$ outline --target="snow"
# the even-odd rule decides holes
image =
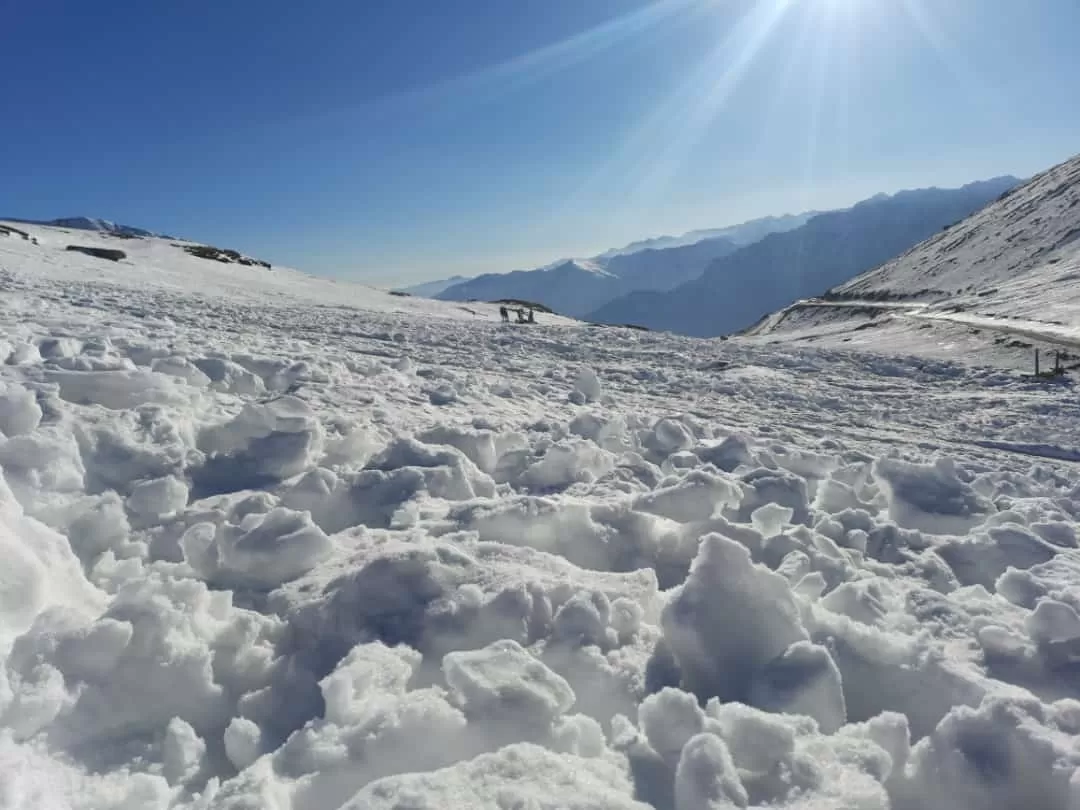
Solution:
[[[753,338],[716,342],[588,325],[540,313],[536,325],[501,324],[496,305],[425,301],[267,268],[198,260],[163,238],[125,239],[84,231],[79,242],[121,246],[129,258],[116,264],[65,251],[72,232],[27,224],[38,241],[0,238],[0,808],[627,808],[1042,808],[1072,810],[1080,799],[1080,547],[1080,416],[1069,383],[1039,383],[998,364],[993,348],[960,362],[911,340],[903,356],[870,346],[854,352]]]
[[[1065,350],[1068,364],[1080,349],[1080,320],[1077,316],[1080,258],[1080,156],[1044,172],[969,217],[879,267],[836,287],[828,300],[801,301],[773,315],[748,332],[761,344],[774,340],[850,350],[887,351],[950,358],[980,357],[1011,368],[1032,369],[1034,347],[1046,352],[1044,368],[1052,366],[1052,352]]]

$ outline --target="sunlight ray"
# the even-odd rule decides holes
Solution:
[[[619,210],[610,212],[612,220],[630,211],[641,209],[643,201],[658,194],[681,167],[689,151],[698,144],[779,22],[794,0],[763,0],[743,15],[732,28],[700,61],[697,67],[662,104],[656,106],[633,131],[626,135],[608,160],[582,182],[569,196],[567,205],[573,205],[575,200],[588,197],[595,189],[629,177],[639,178],[625,196]],[[693,11],[707,14],[714,11],[713,2],[699,2]]]
[[[1007,109],[1007,105],[1001,94],[990,87],[964,59],[962,55],[962,49],[952,42],[942,26],[938,25],[924,6],[922,0],[901,0],[900,7],[911,21],[925,40],[934,50],[942,63],[962,85],[967,98],[972,101],[977,101],[988,112],[997,116],[1005,116]]]
[[[729,36],[722,40],[675,97],[666,113],[668,120],[681,122],[674,134],[652,158],[634,197],[649,195],[664,186],[681,167],[689,152],[696,147],[731,95],[737,88],[754,59],[791,5],[791,0],[768,0],[759,4],[736,25]],[[728,55],[734,49],[734,56]]]

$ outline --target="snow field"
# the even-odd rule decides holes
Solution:
[[[562,324],[520,330],[481,320],[342,308],[242,294],[205,304],[148,267],[145,286],[79,281],[30,263],[17,266],[0,313],[0,807],[161,808],[660,808],[1075,808],[1080,800],[1080,550],[1080,476],[1072,463],[985,445],[987,440],[1080,446],[1075,407],[1061,394],[1003,373],[926,360],[749,347]]]

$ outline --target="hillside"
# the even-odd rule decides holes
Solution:
[[[816,295],[886,261],[937,232],[975,212],[1020,182],[1007,177],[969,184],[959,189],[926,189],[901,192],[892,196],[880,195],[846,210],[820,214],[796,230],[771,236],[711,263],[701,277],[665,293],[636,292],[598,308],[586,317],[604,323],[628,323],[704,337],[727,334],[749,326],[765,314],[801,298]]]
[[[263,302],[270,300],[285,305],[294,302],[304,305],[338,308],[343,318],[350,307],[424,319],[443,318],[472,321],[499,321],[498,307],[493,306],[440,302],[423,298],[398,296],[366,285],[309,275],[294,269],[277,266],[269,268],[234,251],[158,237],[132,237],[117,241],[110,233],[93,229],[35,225],[15,220],[0,220],[0,275],[27,283],[38,278],[64,285],[64,298],[78,298],[78,291],[90,284],[96,289],[112,285],[121,299],[133,295],[133,291],[179,293],[211,302],[217,300]],[[120,251],[126,255],[118,261],[97,258],[67,249],[71,246]],[[545,314],[539,320],[549,324],[573,324],[574,320]],[[5,236],[4,222],[14,223],[17,230]],[[22,232],[37,242],[21,238]]]
[[[1008,304],[1015,314],[1034,314],[1031,305],[1041,308],[1074,292],[1071,261],[1080,245],[1080,156],[1037,176],[968,219],[936,235],[893,260],[836,288],[835,293],[851,298],[866,297],[917,298],[928,294],[953,295],[974,291],[983,294],[982,308],[993,308],[996,302]],[[1036,302],[1014,296],[1019,284],[1029,287],[1034,279],[1056,288],[1050,301],[1044,293]]]
[[[874,348],[907,346],[912,352],[985,352],[985,345],[992,342],[1012,349],[1030,364],[1032,347],[1080,354],[1080,156],[1042,173],[957,225],[941,232],[881,266],[835,287],[824,298],[797,303],[772,316],[753,331],[759,339],[813,342],[818,345]]]
[[[22,219],[0,218],[0,221],[14,222],[24,224],[49,226],[68,229],[92,231],[122,237],[152,237],[157,235],[146,230],[116,223],[99,218],[79,217],[71,217],[44,221]]]

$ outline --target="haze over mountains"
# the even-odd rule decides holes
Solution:
[[[969,184],[957,189],[923,189],[876,196],[849,209],[819,214],[794,231],[767,235],[763,240],[713,261],[699,277],[668,291],[636,291],[589,312],[588,319],[611,324],[628,323],[700,337],[719,336],[743,329],[771,311],[808,296],[815,295],[879,265],[945,228],[967,217],[1020,183],[1016,178],[1009,176]]]
[[[614,325],[629,324],[705,337],[727,334],[749,326],[765,314],[806,296],[816,295],[894,257],[937,232],[970,215],[1019,183],[1018,178],[1006,176],[975,182],[956,189],[928,188],[876,195],[845,210],[767,217],[734,226],[642,240],[588,259],[566,259],[535,269],[432,282],[407,289],[411,294],[458,301],[515,299],[538,302],[566,315]]]
[[[612,249],[598,256],[598,259],[633,253],[649,249],[660,249],[690,245],[709,239],[724,238],[740,246],[751,244],[771,233],[795,229],[820,212],[812,211],[799,214],[789,214],[778,216],[769,216],[753,220],[737,225],[721,228],[689,231],[681,236],[664,236],[636,241],[622,248]]]
[[[486,300],[515,299],[537,301],[565,314],[580,317],[609,301],[636,290],[670,290],[698,276],[710,262],[758,240],[767,234],[797,228],[813,216],[814,211],[802,214],[763,218],[724,228],[692,232],[679,237],[661,237],[634,243],[623,248],[611,250],[590,259],[565,259],[536,269],[500,274],[485,274],[448,287],[435,296],[444,300]],[[419,295],[418,287],[406,290]]]

